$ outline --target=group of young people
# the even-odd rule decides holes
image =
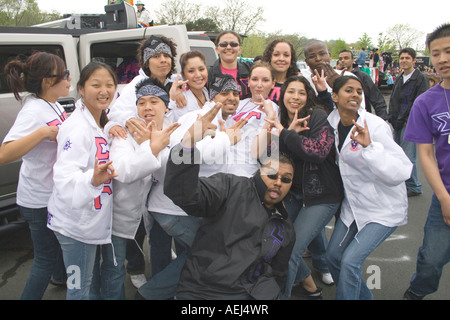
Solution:
[[[330,273],[336,286],[336,299],[371,299],[372,295],[362,279],[361,268],[365,260],[397,227],[407,222],[408,201],[405,182],[411,175],[412,163],[392,137],[392,129],[383,119],[365,110],[363,83],[354,75],[335,71],[329,64],[329,54],[323,42],[313,41],[304,48],[310,74],[301,76],[296,66],[296,53],[290,41],[277,38],[266,47],[261,63],[249,64],[236,61],[242,45],[240,35],[226,30],[217,37],[216,46],[220,59],[208,71],[204,55],[196,50],[180,56],[181,74],[174,77],[176,44],[165,36],[152,36],[142,42],[137,54],[141,72],[116,96],[117,80],[113,71],[107,64],[92,62],[83,68],[77,86],[82,97],[69,117],[56,100],[68,94],[71,79],[62,59],[50,53],[34,53],[24,62],[15,59],[5,67],[9,85],[18,100],[22,91],[31,93],[0,148],[1,164],[22,158],[17,200],[21,214],[29,224],[34,247],[34,262],[21,298],[40,300],[52,276],[58,269],[62,256],[67,274],[67,299],[125,299],[124,283],[126,274],[127,244],[134,240],[144,220],[151,247],[152,277],[138,289],[137,297],[147,299],[289,299],[294,286],[298,285],[307,299],[322,299],[322,294],[302,256],[309,247],[322,274]],[[443,78],[442,84],[422,95],[404,136],[419,144],[419,156],[427,161],[425,173],[435,191],[430,215],[444,217],[439,230],[448,237],[447,212],[449,183],[444,179],[447,175],[445,126],[434,126],[435,112],[446,113],[441,95],[449,83],[450,26],[446,25],[435,30],[428,39],[433,63]],[[434,291],[427,285],[430,277],[439,282],[439,275],[426,270],[428,255],[423,254],[408,293],[420,298]],[[449,259],[434,247],[433,238],[421,250],[440,256],[441,268]],[[329,244],[323,228],[334,218],[334,229]],[[431,157],[434,139],[445,141],[436,144],[438,163]],[[167,259],[174,242],[177,250],[177,259]],[[417,137],[419,127],[428,129],[430,134]],[[430,237],[438,236],[430,222]]]

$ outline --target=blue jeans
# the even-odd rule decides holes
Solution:
[[[292,287],[295,282],[301,282],[311,275],[311,271],[303,259],[302,256],[312,241],[317,238],[319,241],[325,227],[334,215],[339,207],[340,203],[334,203],[332,204],[326,204],[314,205],[306,207],[302,207],[297,217],[293,223],[296,235],[296,240],[290,259],[285,291],[283,295],[283,299],[289,299],[291,294]]]
[[[54,232],[61,246],[65,265],[67,273],[67,285],[66,300],[89,300],[95,260],[97,251],[97,245],[91,244],[87,244],[65,236],[57,232]]]
[[[410,285],[410,290],[420,296],[424,296],[437,291],[442,272],[443,266],[450,261],[450,226],[445,223],[442,215],[442,211],[440,203],[436,196],[437,195],[433,195],[426,223],[424,227],[424,236],[423,243],[419,250],[416,266],[416,272],[413,274]]]
[[[124,283],[126,275],[126,271],[125,264],[127,243],[128,239],[123,238],[112,235],[112,244],[106,244],[97,246],[97,250],[90,293],[90,300],[125,300],[125,292]]]
[[[418,177],[416,161],[417,155],[417,147],[416,143],[404,140],[404,134],[406,129],[406,125],[400,130],[394,130],[393,134],[394,140],[397,144],[401,146],[406,155],[412,163],[413,165],[411,176],[406,182],[407,189],[415,192],[422,193],[422,185],[419,180]]]
[[[29,208],[18,206],[21,216],[28,224],[33,245],[34,254],[33,263],[28,278],[21,296],[22,300],[41,300],[44,294],[52,275],[59,281],[65,281],[65,272],[60,245],[52,230],[47,228],[47,218],[48,212],[46,207],[37,209]]]
[[[126,270],[130,275],[143,274],[145,273],[145,262],[144,255],[142,250],[144,243],[145,237],[147,234],[144,224],[144,219],[142,219],[135,236],[135,239],[127,239],[126,255],[127,265]]]
[[[150,212],[154,218],[168,234],[174,238],[185,250],[163,270],[155,275],[145,284],[138,289],[139,293],[147,300],[163,300],[173,298],[176,294],[176,290],[181,272],[187,257],[187,251],[191,247],[198,228],[201,222],[201,218],[190,216],[177,216]]]
[[[391,234],[396,230],[396,227],[387,227],[377,223],[368,223],[359,233],[355,222],[353,222],[349,228],[338,218],[327,249],[327,259],[329,268],[336,285],[336,300],[369,300],[373,299],[373,295],[366,285],[362,275],[362,266],[367,257]]]

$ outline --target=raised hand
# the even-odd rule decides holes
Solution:
[[[160,153],[159,152],[169,145],[170,141],[170,136],[181,124],[177,123],[173,123],[161,130],[156,129],[156,126],[153,120],[149,125],[150,133],[151,131],[150,146],[153,154],[156,156]]]
[[[117,177],[118,175],[115,171],[113,166],[112,165],[112,161],[110,161],[98,164],[98,159],[96,157],[95,162],[94,171],[93,176],[91,182],[95,187],[97,187],[108,181],[113,178]]]
[[[327,84],[325,78],[324,71],[325,70],[321,69],[321,75],[315,68],[314,71],[315,75],[311,77],[311,79],[317,91],[318,92],[322,92],[327,90]]]
[[[152,121],[148,124],[144,124],[146,123],[141,120],[137,119],[133,118],[128,120],[127,119],[126,125],[131,134],[135,140],[139,145],[145,141],[149,140],[151,137],[151,128],[153,121]]]
[[[270,120],[275,120],[276,118],[276,114],[273,108],[273,106],[271,100],[262,100],[262,101],[259,105],[258,110],[265,113],[266,114],[266,118]],[[261,97],[262,99],[262,96]]]
[[[208,135],[214,137],[216,132],[217,126],[212,123],[217,114],[222,107],[222,103],[216,103],[214,107],[201,117],[199,116],[192,126],[188,130],[185,134],[183,138],[181,143],[183,147],[189,148],[193,147],[195,143],[201,140]]]
[[[241,139],[242,135],[242,130],[241,132],[242,127],[246,124],[248,120],[244,118],[241,118],[241,119],[234,123],[230,128],[226,129],[225,126],[223,119],[219,119],[220,129],[220,131],[225,132],[228,136],[230,140],[231,145],[234,145],[238,143]]]
[[[185,80],[185,81],[181,80],[178,74],[177,73],[176,79],[173,83],[169,92],[170,99],[176,101],[176,104],[178,108],[182,108],[186,106],[187,102],[183,94],[182,94],[186,89],[187,84],[189,80]]]
[[[364,127],[361,126],[357,124],[355,120],[353,120],[354,127],[351,132],[350,138],[365,148],[371,143],[370,134],[368,129],[366,120],[364,120]]]
[[[337,73],[331,66],[329,63],[320,63],[321,64],[318,64],[319,69],[320,69],[323,71],[326,78],[326,81],[331,88],[332,88],[334,83],[337,78],[345,74],[345,70],[342,70],[341,74]]]
[[[310,115],[309,115],[306,117],[302,118],[298,118],[298,110],[296,110],[294,116],[294,117],[288,129],[289,130],[294,130],[298,133],[311,129],[308,126],[308,121],[310,117]]]

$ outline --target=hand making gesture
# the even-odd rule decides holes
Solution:
[[[361,126],[357,124],[355,120],[353,120],[354,127],[351,132],[350,138],[365,148],[371,143],[370,134],[368,129],[366,120],[364,120],[364,127]]]
[[[241,132],[242,127],[246,124],[248,120],[244,117],[239,120],[233,124],[234,125],[227,129],[226,130],[224,122],[221,118],[219,121],[220,127],[220,131],[225,132],[228,136],[232,145],[234,145],[238,143],[241,139],[242,135],[242,130]]]
[[[214,137],[216,132],[217,126],[212,123],[217,114],[222,107],[222,103],[216,103],[214,107],[202,116],[199,115],[197,119],[194,123],[188,130],[185,134],[182,140],[181,145],[187,148],[192,148],[195,144],[197,142],[201,140],[208,135]]]
[[[118,175],[115,171],[113,166],[112,165],[112,161],[110,161],[102,163],[98,163],[98,159],[96,157],[95,162],[94,171],[93,176],[91,182],[95,187],[97,187],[108,181],[113,178],[117,177]]]

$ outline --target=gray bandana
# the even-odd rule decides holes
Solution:
[[[146,64],[151,57],[155,55],[163,53],[168,55],[172,58],[173,56],[170,47],[159,38],[152,35],[150,39],[150,45],[144,49],[144,55],[143,53],[144,60],[144,64]]]
[[[155,85],[149,84],[145,84],[147,85],[143,85],[141,88],[140,87],[136,93],[136,103],[142,96],[146,96],[150,95],[155,96],[159,98],[164,101],[164,102],[167,107],[169,103],[169,96],[167,92],[159,87]]]
[[[209,89],[210,93],[210,98],[211,100],[218,94],[222,92],[229,91],[233,91],[240,92],[241,90],[235,80],[231,75],[225,74],[224,75],[216,76],[213,81],[214,82],[210,83]]]

